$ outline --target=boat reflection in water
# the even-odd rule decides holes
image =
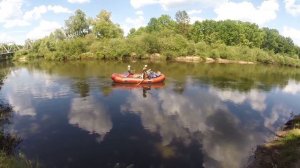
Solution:
[[[152,89],[159,89],[164,87],[166,85],[163,82],[161,83],[144,84],[143,83],[139,84],[130,84],[116,83],[112,83],[112,87],[115,89],[129,90],[136,89],[142,89],[143,97],[146,98],[147,96],[147,92],[151,90]]]

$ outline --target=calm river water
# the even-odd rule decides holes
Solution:
[[[109,76],[115,72],[125,72],[128,64],[123,62],[86,61],[62,63],[44,62],[14,65],[1,65],[1,71],[6,72],[6,77],[1,87],[0,94],[1,99],[11,105],[14,111],[10,124],[6,127],[7,131],[18,135],[23,139],[18,148],[30,159],[37,160],[42,166],[51,168],[55,167],[136,168],[198,168],[202,167],[213,168],[236,168],[246,166],[249,158],[258,144],[262,143],[274,136],[274,131],[280,129],[287,120],[294,114],[300,114],[300,69],[282,67],[258,65],[236,65],[204,64],[161,62],[163,63],[148,63],[148,67],[154,70],[160,70],[167,78],[164,84],[136,88],[126,85],[114,85]],[[131,63],[132,68],[138,71],[142,68],[145,62]]]

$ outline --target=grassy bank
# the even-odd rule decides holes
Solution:
[[[288,167],[291,168],[296,168],[300,167],[300,115],[287,123],[283,131],[281,131],[276,139],[263,145],[258,147],[255,152],[255,156],[254,161],[250,164],[249,168],[284,168]]]
[[[20,155],[16,156],[8,155],[1,151],[0,152],[0,168],[34,168],[39,167],[38,165],[33,163],[25,158],[24,156]]]
[[[8,123],[12,114],[12,108],[8,105],[0,101],[0,168],[28,168],[39,167],[38,165],[32,162],[25,158],[25,156],[19,153],[17,153],[16,149],[17,145],[21,142],[21,139],[16,135],[12,135],[4,132],[4,125]],[[1,76],[2,75],[1,73],[0,81],[4,78],[4,76]],[[1,81],[0,83],[0,87],[1,85]]]

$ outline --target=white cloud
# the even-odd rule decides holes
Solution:
[[[214,10],[217,15],[217,20],[223,20],[228,19],[246,21],[257,23],[257,24],[262,25],[272,20],[276,19],[278,10],[279,10],[279,5],[277,1],[275,0],[270,0],[268,1],[263,1],[260,6],[256,7],[250,2],[247,1],[235,3],[236,2],[230,2],[224,3],[219,6]]]
[[[294,0],[285,0],[285,8],[287,12],[294,16],[296,16],[300,14],[300,5],[295,3],[297,2]]]
[[[0,1],[0,24],[5,28],[10,28],[20,26],[28,26],[30,23],[26,21],[22,18],[23,16],[22,8],[24,1],[22,0],[4,0]]]
[[[48,5],[48,10],[53,12],[56,13],[71,13],[73,12],[69,9],[65,7],[58,5]]]
[[[202,12],[202,10],[191,10],[186,12],[188,13],[188,14],[190,18],[190,22],[193,23],[197,21],[201,21],[204,19],[196,15],[203,13]]]
[[[144,14],[143,11],[139,10],[140,11],[136,11],[136,15],[143,15]]]
[[[32,10],[25,13],[24,18],[26,20],[36,19],[40,19],[43,13],[44,15],[48,10],[46,6],[44,5],[41,6],[38,6],[33,8]]]
[[[1,1],[0,2],[0,23],[3,22],[5,22],[7,20],[14,19],[18,17],[22,14],[22,12],[21,8],[23,4],[23,0],[3,0]]]
[[[197,2],[197,0],[160,0],[159,2],[160,4],[165,10],[169,8],[178,6],[183,5],[191,4]]]
[[[196,16],[190,16],[190,23],[195,23],[197,21],[202,21],[203,19],[203,18]]]
[[[6,33],[1,33],[0,31],[0,43],[5,43],[13,41],[13,37],[9,35]]]
[[[68,0],[69,3],[78,3],[82,4],[83,3],[87,3],[91,1],[89,0]]]
[[[187,11],[188,15],[190,15],[201,14],[202,12],[202,10],[189,10],[191,11]]]
[[[292,95],[299,94],[300,92],[300,83],[299,83],[295,81],[289,81],[287,85],[283,88],[283,92],[290,94],[294,94]]]
[[[24,31],[11,31],[9,32],[0,32],[0,43],[4,43],[15,42],[15,43],[20,45],[24,44],[24,39],[22,39],[26,37],[23,37]]]
[[[20,19],[15,19],[13,20],[7,20],[4,24],[3,26],[6,28],[18,27],[27,26],[31,24],[27,21]]]
[[[128,17],[125,19],[125,23],[123,24],[121,24],[122,29],[123,28],[125,35],[128,34],[130,29],[132,28],[136,28],[136,29],[138,28],[146,25],[145,20],[143,13],[143,11],[136,11],[136,15],[138,15],[134,18]]]
[[[142,0],[144,1],[138,0],[130,0],[131,5],[136,9],[149,5],[152,5],[157,4],[163,7],[163,9],[167,10],[168,8],[177,7],[183,5],[187,5],[199,3],[197,4],[201,4],[200,3],[206,6],[215,6],[223,3],[227,1],[225,0]]]
[[[156,4],[158,3],[158,0],[142,0],[144,1],[138,0],[130,0],[131,5],[135,8],[138,9],[136,8],[140,8],[144,6]]]
[[[300,46],[300,29],[296,29],[291,27],[285,26],[284,26],[283,30],[283,34],[284,36],[292,38],[295,44],[298,44],[296,45]]]
[[[129,18],[131,17],[126,18],[125,22],[129,24],[133,25],[133,27],[137,28],[141,26],[145,25],[145,21],[144,17],[140,15],[141,16],[139,16],[136,18]]]
[[[61,28],[59,27],[63,27],[60,24],[54,21],[50,21],[42,20],[41,21],[38,27],[37,27],[32,30],[27,34],[27,38],[34,39],[38,39],[44,37],[48,35],[56,29]]]
[[[41,18],[43,14],[48,13],[46,12],[51,11],[55,13],[72,13],[72,11],[67,8],[63,7],[59,5],[52,5],[44,6],[46,5],[43,5],[39,6],[33,8],[35,9],[32,9],[32,10],[25,13],[23,18],[26,20],[36,19],[40,19]]]
[[[57,14],[58,13],[72,13],[72,11],[67,8],[63,7],[59,5],[46,5],[48,6],[43,5],[35,7],[31,10],[24,13],[22,10],[22,7],[24,3],[24,0],[3,0],[1,1],[0,2],[0,22],[4,28],[10,28],[17,27],[26,26],[30,25],[32,20],[36,20],[41,18],[43,14],[44,14],[50,11]]]

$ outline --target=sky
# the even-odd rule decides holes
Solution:
[[[24,44],[25,39],[30,39],[35,40],[46,36],[56,29],[64,27],[65,22],[69,17],[73,15],[75,10],[80,9],[85,12],[88,17],[94,18],[102,10],[106,10],[112,13],[112,22],[119,24],[124,31],[125,35],[129,32],[130,28],[136,28],[147,25],[148,21],[153,17],[158,17],[165,13],[175,19],[175,13],[180,10],[185,10],[189,15],[192,23],[196,21],[201,21],[206,19],[221,20],[229,19],[247,21],[255,23],[261,27],[267,27],[277,29],[283,36],[292,38],[295,44],[300,45],[300,0],[252,0],[254,1],[246,0],[50,0],[0,0],[0,43],[5,42],[14,42],[18,44]]]

